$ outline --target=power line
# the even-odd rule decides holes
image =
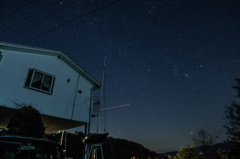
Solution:
[[[81,18],[93,13],[105,8],[114,4],[119,1],[121,0],[116,0],[112,2],[103,6],[101,6],[93,10],[78,17],[74,18],[71,20],[64,23],[49,30],[45,32],[42,32],[44,33],[38,35],[33,38],[22,43],[23,44],[25,44],[38,38],[46,34],[55,30],[68,24]]]
[[[5,8],[11,9],[9,8],[11,8],[18,4],[18,3],[22,1],[19,0],[18,1],[12,4],[11,4]],[[0,14],[2,14],[6,11],[2,11]]]
[[[42,18],[40,22],[40,20],[32,24],[31,26],[41,23],[41,21],[42,21],[48,18],[58,12],[61,11],[71,5],[73,5],[71,4],[75,2],[78,0],[76,0],[67,5],[51,13],[47,15],[43,18]],[[9,40],[15,36],[21,33],[29,28],[29,26],[25,27],[21,30],[16,33],[17,34],[13,34],[10,36],[6,38]]]
[[[36,13],[31,15],[25,19],[20,22],[22,23],[28,20],[42,12],[49,9],[51,7],[60,2],[61,1],[59,1],[52,3],[52,4],[45,8],[40,11],[36,12]],[[0,32],[0,34],[9,30],[18,25],[20,23],[17,23],[13,25],[9,27],[8,27]]]
[[[6,16],[1,19],[0,18],[0,22],[3,21],[13,14],[21,9],[26,6],[33,2],[35,0],[31,0],[25,3],[21,6],[16,9],[10,13],[6,15]]]

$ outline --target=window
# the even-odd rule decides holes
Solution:
[[[43,92],[51,94],[53,89],[54,79],[55,79],[54,76],[43,72],[35,69],[30,69],[29,72],[25,86],[28,88],[29,88]]]

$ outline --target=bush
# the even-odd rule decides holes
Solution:
[[[45,129],[40,115],[38,111],[30,106],[24,106],[24,107],[17,110],[14,115],[9,122],[7,127],[9,130],[9,134],[24,136],[41,138],[45,135],[44,134]]]

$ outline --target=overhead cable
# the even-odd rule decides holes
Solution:
[[[25,3],[21,6],[14,10],[10,13],[8,14],[4,17],[0,19],[0,22],[4,21],[6,19],[10,16],[24,7],[28,5],[34,1],[35,0],[31,0]]]
[[[40,20],[39,20],[31,25],[32,28],[32,26],[37,24],[42,23],[42,21],[48,18],[56,13],[61,11],[72,4],[73,3],[74,3],[78,0],[76,0],[63,7],[57,10],[56,10],[53,12],[47,15],[43,18]],[[16,33],[17,34],[13,34],[10,36],[6,38],[9,40],[18,35],[29,28],[30,26],[26,26],[28,27],[25,27],[21,30]]]
[[[21,21],[21,23],[22,23],[28,20],[42,12],[46,10],[47,10],[52,7],[58,3],[60,2],[59,1],[52,3],[52,4],[45,8],[39,11],[34,14],[33,14]],[[13,25],[8,27],[0,32],[0,34],[9,30],[18,25],[20,24],[18,23],[14,24]]]
[[[5,7],[8,9],[12,8],[13,7],[19,3],[20,2],[22,1],[18,1],[14,3],[9,5],[10,6]],[[0,15],[4,13],[5,13],[4,9],[0,14]]]
[[[121,0],[116,0],[103,6],[101,6],[91,11],[77,17],[72,19],[72,20],[66,22],[47,31],[40,34],[36,36],[31,39],[24,42],[21,44],[25,44],[38,38],[46,34],[55,30],[68,24],[72,22],[80,19],[88,15],[98,11],[114,4],[119,1]]]

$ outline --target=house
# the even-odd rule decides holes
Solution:
[[[42,119],[46,129],[45,133],[50,133],[85,125],[85,129],[87,132],[91,116],[96,116],[98,112],[94,112],[93,95],[93,91],[100,88],[101,84],[75,63],[64,54],[58,51],[44,49],[8,43],[0,42],[0,128],[5,128],[16,110],[24,106],[28,106],[29,105],[38,110],[42,116]]]

